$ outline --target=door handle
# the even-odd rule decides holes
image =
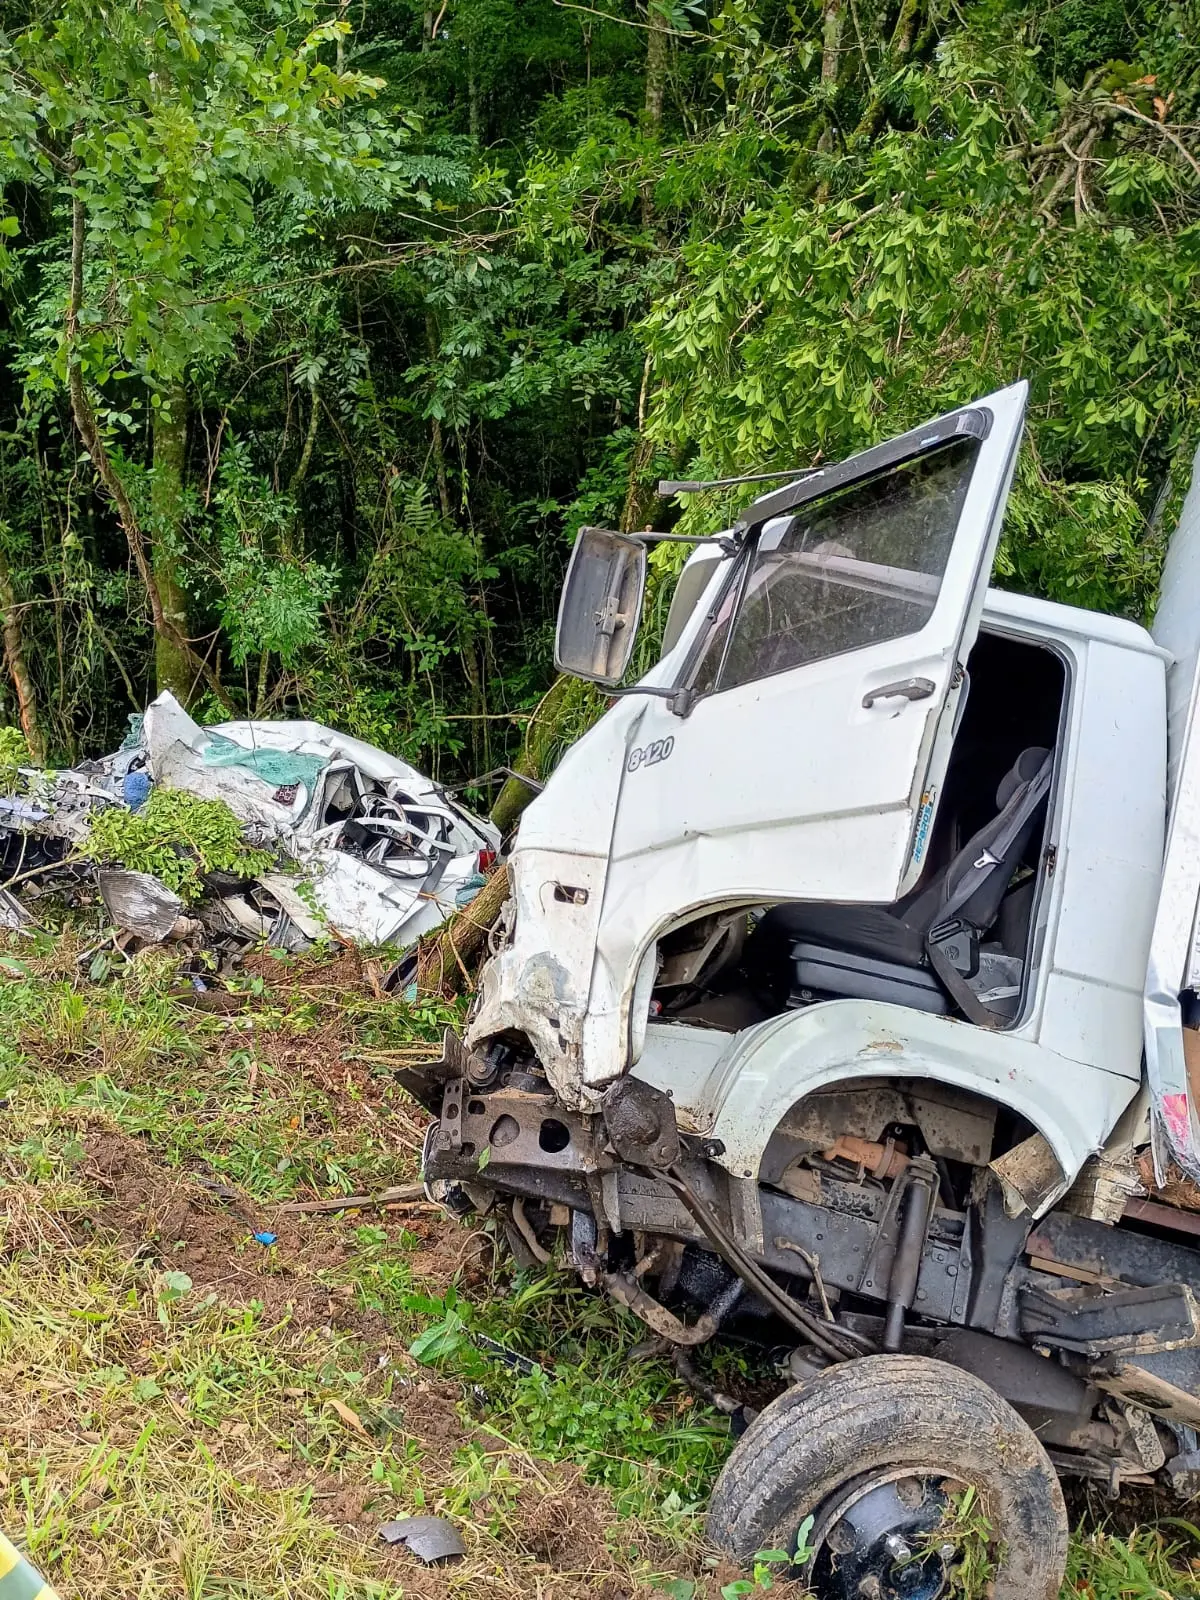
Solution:
[[[865,694],[862,700],[863,709],[869,709],[876,701],[893,698],[902,698],[911,702],[927,698],[934,694],[936,686],[932,680],[920,677],[915,677],[882,686]]]

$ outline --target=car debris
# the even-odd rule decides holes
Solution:
[[[459,1559],[466,1555],[466,1547],[460,1535],[450,1522],[442,1518],[431,1516],[399,1518],[385,1523],[379,1529],[380,1537],[390,1544],[404,1543],[411,1553],[427,1565],[438,1564]]]
[[[194,939],[235,952],[261,940],[294,953],[326,936],[361,945],[412,944],[474,898],[501,844],[498,830],[457,803],[445,789],[397,757],[313,721],[246,720],[202,728],[169,691],[153,700],[119,751],[59,772],[20,771],[21,793],[0,798],[0,869],[9,885],[37,877],[40,891],[93,877],[116,928],[146,943]],[[244,826],[248,844],[277,852],[280,866],[249,881],[226,873],[204,873],[205,897],[194,909],[151,874],[105,866],[96,871],[78,860],[95,815],[108,808],[141,809],[156,787],[183,790],[202,799],[221,799]],[[30,912],[6,887],[0,889],[0,921],[13,928],[29,923]]]
[[[103,868],[98,871],[97,880],[102,900],[115,924],[147,942],[155,943],[182,940],[199,931],[202,925],[198,919],[187,916],[182,898],[150,873],[114,868]]]

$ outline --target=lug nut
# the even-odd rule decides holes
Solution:
[[[912,1556],[911,1548],[901,1535],[893,1533],[887,1536],[884,1542],[886,1551],[895,1563],[909,1562]]]

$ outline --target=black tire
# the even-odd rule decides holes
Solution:
[[[711,1542],[743,1563],[767,1548],[791,1548],[800,1525],[862,1476],[895,1468],[943,1472],[978,1491],[980,1506],[991,1527],[997,1564],[992,1600],[1057,1600],[1066,1566],[1068,1527],[1061,1487],[1040,1441],[1010,1405],[979,1379],[931,1358],[878,1354],[835,1366],[780,1396],[761,1413],[738,1442],[717,1481],[708,1510],[707,1531]]]

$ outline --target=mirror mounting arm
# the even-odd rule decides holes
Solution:
[[[676,715],[682,718],[689,716],[697,701],[698,697],[694,689],[687,687],[672,688],[636,684],[621,688],[607,688],[604,692],[611,698],[616,698],[639,694],[649,695],[667,700],[671,711]]]
[[[740,528],[731,532],[714,535],[692,535],[650,531],[632,533],[629,537],[641,543],[648,544],[664,542],[686,543],[696,545],[713,545],[720,549],[723,555],[730,557],[740,553],[744,539],[744,530]]]

